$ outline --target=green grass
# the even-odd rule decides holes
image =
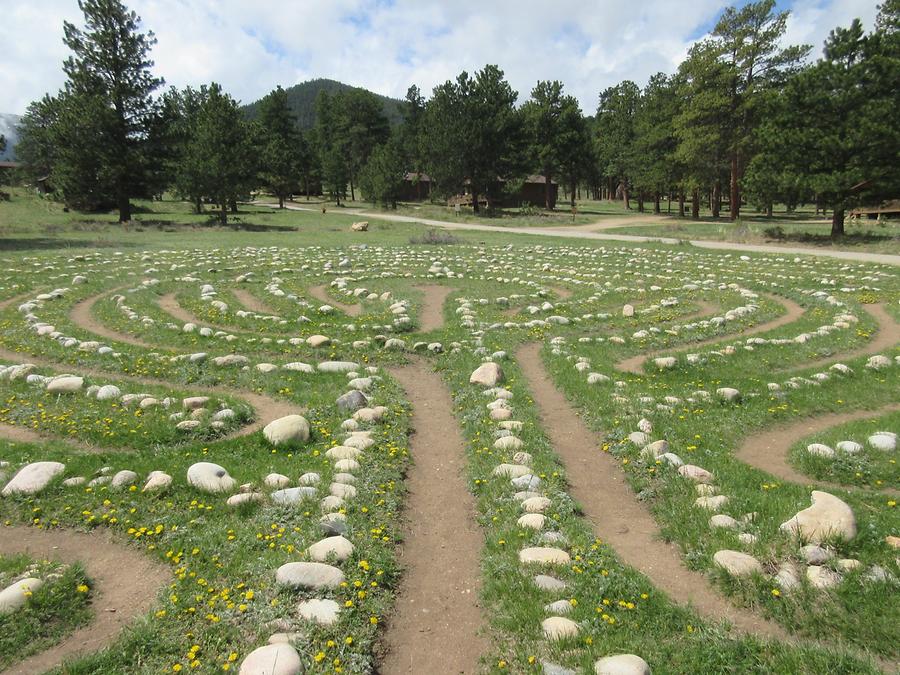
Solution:
[[[185,485],[185,471],[195,461],[219,462],[240,483],[257,483],[271,471],[291,477],[317,470],[326,486],[334,472],[323,453],[341,438],[335,399],[347,389],[344,375],[257,371],[255,364],[342,359],[380,367],[403,360],[403,353],[382,349],[385,338],[443,342],[445,354],[432,360],[450,386],[467,443],[466,473],[486,540],[481,560],[489,643],[483,669],[536,673],[543,658],[586,672],[598,657],[625,650],[639,653],[659,672],[872,672],[871,665],[845,645],[896,659],[897,618],[888,587],[863,578],[873,564],[900,578],[895,554],[883,541],[900,523],[885,495],[855,490],[846,498],[859,519],[860,536],[837,549],[840,556],[859,558],[864,568],[829,593],[802,590],[773,597],[770,577],[737,583],[711,568],[714,551],[738,546],[733,534],[708,529],[708,515],[694,507],[694,489],[663,466],[645,462],[623,439],[645,415],[678,454],[713,471],[731,514],[759,513],[752,529],[759,542],[747,549],[772,570],[775,563],[797,556],[796,546],[778,533],[778,525],[809,502],[808,489],[782,483],[735,460],[731,451],[747,436],[768,426],[827,411],[878,407],[899,397],[895,367],[876,373],[864,368],[865,357],[847,361],[855,373],[773,394],[765,385],[818,372],[803,362],[865,345],[876,325],[859,303],[882,302],[897,316],[900,285],[895,268],[882,265],[706,251],[687,246],[627,245],[512,235],[505,232],[459,233],[460,244],[408,244],[427,228],[372,219],[369,233],[350,233],[354,213],[277,211],[243,206],[241,217],[278,230],[252,232],[219,228],[175,202],[145,203],[144,224],[125,230],[110,215],[85,217],[18,193],[0,208],[0,224],[14,241],[1,255],[0,299],[68,287],[64,296],[31,309],[64,337],[109,344],[118,356],[83,350],[35,332],[16,302],[0,312],[0,347],[51,362],[41,373],[93,371],[88,383],[117,383],[123,391],[182,397],[205,385],[225,388],[227,405],[240,406],[242,392],[261,392],[304,408],[313,428],[313,441],[299,448],[273,451],[260,434],[226,440],[174,436],[164,411],[114,408],[80,396],[51,397],[25,383],[0,380],[1,415],[60,439],[38,444],[0,442],[0,458],[16,467],[40,459],[60,459],[68,476],[93,476],[102,468],[136,470],[139,488],[149,471],[164,469],[176,479],[170,491],[157,495],[95,487],[63,488],[60,477],[40,496],[0,500],[0,523],[111,530],[119,540],[169,565],[174,577],[148,615],[133,622],[108,653],[84,656],[69,672],[169,672],[199,659],[203,673],[234,667],[273,632],[271,620],[289,618],[303,595],[276,588],[273,571],[319,538],[317,503],[291,509],[265,504],[230,510],[221,496],[203,495]],[[503,361],[525,443],[554,503],[552,521],[568,540],[574,564],[563,570],[582,632],[578,641],[552,645],[539,635],[544,598],[517,561],[518,550],[537,536],[516,526],[520,512],[504,479],[491,476],[494,465],[510,458],[495,450],[484,396],[467,378],[483,357],[499,350],[512,355],[521,340],[565,340],[543,353],[553,377],[624,465],[627,477],[691,567],[708,573],[723,593],[802,636],[821,638],[832,650],[741,638],[673,603],[595,538],[567,491],[566,477],[513,361]],[[352,602],[336,626],[307,628],[299,647],[308,672],[364,672],[378,662],[374,654],[403,572],[397,564],[409,413],[403,393],[387,375],[372,388],[376,400],[390,409],[346,513],[357,552],[343,566],[350,585],[333,593],[340,603]],[[752,345],[732,333],[776,317],[782,309],[767,293],[789,296],[807,309],[799,320],[762,336],[789,339],[829,324],[843,311],[855,313],[860,323],[800,342]],[[635,375],[614,371],[613,363],[636,354],[682,347],[712,337],[720,343],[695,349],[703,362]],[[341,277],[349,288],[391,294],[391,300],[361,300],[362,315],[321,314],[308,288],[325,283],[330,298],[350,304],[356,299],[328,285]],[[416,331],[423,295],[415,287],[431,282],[454,289],[444,307],[445,326],[426,335]],[[150,349],[97,336],[72,321],[72,305],[97,296],[91,316],[110,329],[158,346]],[[722,327],[683,318],[709,301],[718,315],[747,303],[741,288],[759,293],[758,310]],[[188,333],[158,303],[169,292],[190,313],[236,339]],[[280,321],[238,316],[237,288],[250,292],[273,309]],[[734,385],[745,395],[739,406],[688,400],[694,391]],[[589,386],[572,363],[581,356],[613,381]],[[247,369],[214,367],[210,359],[231,352],[249,357]],[[411,325],[395,327],[389,304],[407,299]],[[199,296],[206,282],[229,307],[223,314]],[[98,452],[89,455],[64,444],[67,437],[93,442]],[[302,340],[318,332],[333,338],[327,347],[311,348]],[[428,272],[435,260],[453,271],[452,279]],[[150,377],[170,384],[144,387],[127,377]],[[194,364],[176,356],[207,352],[208,360]],[[533,323],[554,316],[567,317],[566,325]],[[636,304],[636,317],[622,316],[624,303]],[[112,299],[119,292],[134,319]],[[87,276],[86,284],[72,285],[75,274]],[[656,407],[672,396],[671,412]],[[107,417],[116,437],[104,436]]]
[[[892,412],[872,419],[856,421],[831,428],[798,441],[792,448],[789,455],[790,460],[800,471],[818,480],[829,481],[856,487],[893,488],[900,489],[900,473],[894,453],[874,449],[867,442],[868,437],[876,431],[894,431],[900,428],[900,412]],[[858,442],[863,448],[858,454],[850,454],[836,450],[833,459],[812,455],[805,450],[810,443],[823,443],[834,449],[837,443],[848,440]]]
[[[14,665],[18,661],[56,644],[77,628],[89,623],[93,616],[91,583],[80,564],[66,565],[32,559],[24,555],[0,556],[0,588],[6,588],[15,580],[24,576],[39,578],[46,582],[30,596],[24,607],[11,614],[0,615],[0,668],[4,669]]]

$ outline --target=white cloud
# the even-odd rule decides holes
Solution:
[[[487,63],[498,63],[523,101],[538,79],[561,79],[587,112],[594,112],[599,91],[626,78],[642,84],[656,71],[673,72],[698,32],[710,24],[726,4],[720,0],[646,0],[635,5],[607,0],[587,4],[574,0],[558,0],[552,3],[523,0],[459,0],[451,4],[434,0],[252,0],[132,0],[128,3],[159,38],[153,53],[156,71],[175,87],[218,81],[237,98],[249,103],[279,84],[286,86],[315,77],[329,77],[401,98],[410,84],[417,84],[427,96],[434,86],[457,75],[463,68],[472,72]],[[5,48],[0,65],[0,111],[22,113],[29,102],[63,85],[61,64],[67,52],[62,43],[62,20],[81,22],[76,0],[4,0],[0,39]],[[813,43],[817,54],[830,29],[860,16],[870,28],[876,12],[872,0],[795,0],[787,41]]]

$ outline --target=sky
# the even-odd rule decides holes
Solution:
[[[401,99],[411,83],[418,85],[427,98],[433,87],[467,70],[472,73],[490,62],[499,65],[523,102],[539,79],[559,79],[590,115],[596,108],[599,92],[627,78],[642,86],[654,72],[674,72],[693,42],[710,30],[728,3],[711,0],[642,0],[633,4],[619,0],[539,0],[147,0],[130,0],[126,4],[141,16],[143,29],[153,31],[159,41],[152,53],[155,73],[177,88],[216,81],[243,103],[255,101],[279,84],[285,87],[313,78],[327,77]],[[82,25],[76,0],[0,0],[0,113],[24,113],[28,104],[48,92],[56,93],[64,81],[61,65],[69,52],[62,42],[64,20]],[[785,42],[813,44],[816,56],[831,29],[859,17],[868,30],[874,25],[877,0],[779,0],[778,8],[792,10]]]

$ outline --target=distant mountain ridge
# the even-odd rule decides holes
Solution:
[[[363,89],[325,78],[317,78],[289,87],[285,89],[290,107],[297,119],[298,126],[305,130],[312,128],[315,122],[315,102],[319,92],[325,91],[331,94],[353,89]],[[383,103],[385,115],[393,127],[402,121],[402,101],[371,92]],[[257,117],[259,100],[242,107],[243,112],[250,119]]]
[[[6,138],[6,150],[0,153],[0,161],[15,161],[15,147],[18,141],[18,134],[17,127],[21,120],[21,116],[13,114],[0,113],[0,134]]]

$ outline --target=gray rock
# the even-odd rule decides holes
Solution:
[[[336,404],[339,410],[344,413],[351,413],[368,405],[368,398],[360,391],[355,390],[345,393],[336,400]]]

